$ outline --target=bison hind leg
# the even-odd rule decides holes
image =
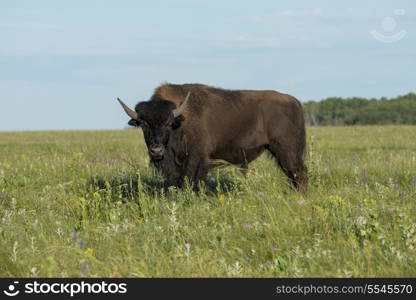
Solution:
[[[275,158],[279,166],[290,181],[296,190],[306,192],[307,187],[308,183],[307,176],[307,168],[304,163],[303,156],[303,149],[297,149],[300,147],[295,147],[292,145],[286,145],[279,143],[274,143],[266,147],[269,151],[271,155]]]

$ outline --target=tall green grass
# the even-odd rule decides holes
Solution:
[[[303,195],[293,191],[273,160],[265,155],[250,165],[250,170],[246,177],[236,168],[230,167],[212,172],[207,185],[198,193],[188,189],[163,188],[163,180],[149,165],[142,135],[138,131],[53,132],[0,133],[0,277],[97,277],[281,277],[329,276],[344,277],[383,276],[416,276],[416,126],[379,126],[375,127],[334,127],[308,128],[308,145],[307,162],[310,172],[309,194]]]

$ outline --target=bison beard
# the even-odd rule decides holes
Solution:
[[[168,142],[168,146],[163,159],[161,160],[155,160],[151,159],[151,162],[154,167],[161,172],[166,181],[166,184],[176,186],[182,185],[181,184],[180,180],[181,176],[181,167],[183,166],[183,162],[180,162],[178,157],[175,157],[175,153],[172,146]]]
[[[167,152],[166,155],[168,156],[161,160],[152,160],[151,162],[155,168],[159,170],[165,178],[166,182],[169,186],[178,186],[179,184],[180,175],[180,171],[177,165],[175,164],[174,159],[170,158],[172,157],[171,153]]]
[[[297,99],[289,95],[273,91],[227,90],[199,84],[186,84],[182,85],[164,84],[157,88],[149,101],[137,103],[134,112],[119,100],[125,112],[132,118],[128,124],[142,127],[152,164],[163,174],[168,184],[182,187],[187,179],[196,188],[199,181],[206,181],[208,170],[212,167],[211,162],[220,160],[239,165],[244,169],[264,151],[268,151],[296,189],[306,191],[307,185],[307,170],[303,160],[306,145],[305,128],[302,105]],[[156,149],[163,149],[163,159],[155,155]]]

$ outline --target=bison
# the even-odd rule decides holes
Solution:
[[[142,128],[151,163],[160,170],[170,184],[183,187],[187,179],[195,188],[199,181],[205,181],[209,170],[215,161],[222,160],[245,168],[265,150],[271,154],[296,189],[305,191],[307,186],[307,169],[304,163],[304,154],[306,145],[304,116],[301,103],[293,96],[270,90],[228,90],[200,84],[164,84],[156,88],[149,101],[139,102],[133,110],[117,98],[130,119],[129,125]]]

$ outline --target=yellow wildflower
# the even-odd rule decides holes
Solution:
[[[94,252],[92,248],[86,248],[85,251],[84,251],[87,256],[93,256],[93,252]]]
[[[136,223],[140,225],[144,223],[144,219],[140,217],[136,219]]]

